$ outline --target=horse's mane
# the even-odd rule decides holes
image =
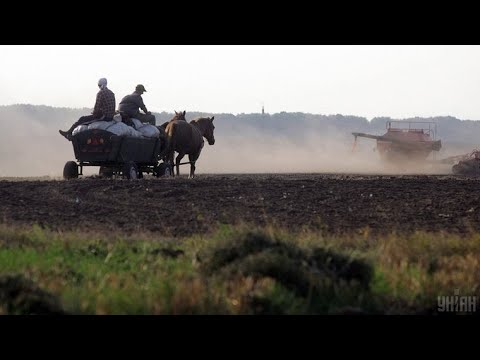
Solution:
[[[194,123],[192,122],[197,122],[201,120],[206,119],[210,120],[210,118],[208,117],[197,117],[193,119],[190,121],[190,124]]]

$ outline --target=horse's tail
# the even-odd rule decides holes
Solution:
[[[175,151],[176,142],[175,141],[175,137],[176,127],[174,123],[169,123],[165,128],[166,137],[167,141],[168,152],[170,153]]]

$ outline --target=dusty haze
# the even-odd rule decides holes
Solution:
[[[371,139],[358,139],[355,152],[352,152],[353,138],[350,131],[364,131],[366,126],[373,126],[363,118],[354,118],[347,124],[345,119],[343,125],[332,120],[327,124],[319,125],[313,115],[283,113],[279,115],[271,115],[263,122],[261,114],[250,114],[239,116],[228,114],[204,114],[209,116],[215,115],[215,145],[209,146],[207,142],[197,163],[197,173],[285,173],[289,172],[362,173],[432,173],[445,174],[450,172],[450,166],[434,166],[430,164],[417,168],[397,168],[385,167],[380,161],[378,153],[374,151],[376,141]],[[40,176],[61,177],[65,161],[74,160],[73,145],[58,134],[58,128],[66,129],[81,116],[89,113],[90,109],[76,109],[54,108],[42,106],[19,105],[15,106],[0,107],[0,119],[4,130],[1,135],[0,150],[0,177],[21,177]],[[471,142],[451,142],[450,146],[444,140],[442,151],[437,155],[437,159],[470,151],[475,144]],[[158,124],[171,118],[172,114],[168,113],[156,114]],[[383,119],[375,129],[366,129],[379,135],[384,134]],[[98,173],[98,167],[84,168],[85,175]],[[186,112],[188,121],[199,114]],[[181,172],[186,175],[189,171],[188,166],[181,166]],[[298,117],[307,120],[295,122]]]

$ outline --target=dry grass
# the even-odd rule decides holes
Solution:
[[[480,280],[480,234],[474,233],[464,237],[443,233],[418,233],[407,235],[372,236],[367,229],[360,233],[335,237],[318,232],[302,231],[295,233],[273,227],[259,228],[222,226],[215,234],[181,239],[168,238],[147,234],[125,237],[119,234],[71,233],[54,232],[37,227],[23,228],[0,225],[0,313],[66,312],[76,314],[348,314],[352,313],[383,314],[437,314],[437,296],[452,296],[457,288],[461,295],[478,295]],[[60,304],[61,309],[44,306],[42,298],[50,303]]]

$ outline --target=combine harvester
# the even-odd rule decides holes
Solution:
[[[432,122],[392,121],[386,122],[386,133],[380,136],[362,133],[353,132],[352,134],[355,138],[353,149],[355,149],[358,136],[377,140],[377,145],[376,149],[380,155],[381,159],[387,163],[393,165],[399,165],[408,163],[415,164],[428,163],[427,158],[433,151],[437,152],[442,148],[441,140],[436,140],[436,124]]]

